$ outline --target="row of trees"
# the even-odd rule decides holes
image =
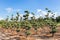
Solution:
[[[52,36],[54,36],[54,34],[56,31],[56,23],[59,22],[60,22],[59,19],[60,21],[60,15],[58,18],[57,16],[55,20],[54,17],[55,13],[54,15],[53,12],[47,8],[46,7],[47,15],[45,15],[45,18],[41,17],[40,17],[36,19],[35,18],[35,14],[33,12],[30,14],[34,15],[30,18],[32,19],[29,19],[29,13],[31,12],[27,11],[23,11],[25,12],[25,16],[24,14],[22,18],[18,12],[17,11],[17,16],[15,18],[13,14],[11,15],[11,19],[9,21],[9,16],[7,16],[6,20],[1,20],[0,22],[0,26],[4,28],[6,28],[9,29],[7,28],[15,29],[15,27],[18,33],[20,30],[20,28],[26,29],[26,34],[29,35],[30,34],[29,29],[33,27],[36,31],[40,26],[42,29],[43,26],[48,25],[51,30],[50,33],[52,33]],[[53,14],[51,15],[53,16],[49,17],[49,13]]]

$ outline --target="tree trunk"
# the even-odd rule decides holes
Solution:
[[[54,37],[54,33],[52,33],[52,37]]]

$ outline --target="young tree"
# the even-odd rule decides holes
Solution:
[[[14,21],[14,18],[12,13],[11,17],[11,21]]]
[[[50,33],[52,34],[52,38],[56,32],[56,23],[52,21],[53,20],[48,17],[49,15],[45,18],[47,19],[45,20],[47,24],[48,24],[50,29],[51,29]],[[47,11],[48,13],[52,13],[48,8]],[[52,15],[52,19],[54,16],[55,15]]]
[[[56,22],[59,23],[60,21],[60,16],[56,17]]]
[[[18,12],[17,11],[16,21],[17,23],[19,19],[19,15],[20,16]]]
[[[29,21],[28,20],[29,15],[29,11],[24,11],[26,14],[22,16],[24,17],[25,25],[24,29],[26,29],[26,32],[25,32],[27,36],[31,33],[29,32],[28,32],[31,27],[31,25]]]

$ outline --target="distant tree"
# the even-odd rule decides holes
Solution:
[[[12,13],[11,17],[11,21],[14,21],[14,18]]]
[[[10,20],[9,19],[9,16],[7,16],[6,21]]]
[[[56,21],[59,22],[60,22],[60,16],[58,16],[57,18],[56,16]]]
[[[20,21],[21,23],[23,19],[21,15],[18,17],[20,17]]]
[[[19,17],[20,16],[18,12],[17,13],[16,20],[18,23]]]
[[[33,22],[35,22],[35,14],[32,12],[33,17],[31,17]]]

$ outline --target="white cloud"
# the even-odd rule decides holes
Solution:
[[[37,9],[37,13],[41,12],[42,10],[41,9]]]
[[[20,10],[22,9],[17,9],[9,8],[4,9],[9,13],[16,12],[22,11]]]
[[[60,16],[60,12],[54,12],[55,16],[53,17],[55,18],[59,16]]]
[[[39,13],[45,15],[47,14],[47,12],[40,9],[37,9],[37,13]]]
[[[35,19],[39,18],[39,15],[35,15]],[[29,18],[32,17],[34,16],[31,14],[29,14]]]
[[[34,15],[30,14],[29,13],[29,17],[32,17]]]
[[[5,10],[9,13],[13,12],[13,8],[6,8]]]
[[[22,10],[20,9],[16,9],[17,10],[14,10],[18,12]]]
[[[20,15],[22,18],[24,14],[20,14]]]
[[[35,15],[35,19],[39,18],[39,15]]]
[[[2,16],[1,18],[0,16],[0,20],[3,20]]]
[[[45,16],[47,13],[47,12],[40,9],[37,9],[37,12],[40,16],[45,17]]]
[[[44,16],[48,13],[47,12],[40,9],[37,9],[37,13],[39,13],[42,17],[46,17]],[[60,13],[60,12],[54,12],[53,14],[56,14],[54,16],[55,18],[60,15],[59,13]],[[49,12],[49,17],[51,17],[53,15],[50,13]]]

